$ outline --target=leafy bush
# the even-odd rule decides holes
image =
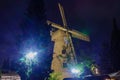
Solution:
[[[60,80],[61,73],[57,73],[53,72],[54,73],[51,73],[49,78],[47,79],[50,80]]]

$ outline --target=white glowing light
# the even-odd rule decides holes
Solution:
[[[27,56],[24,56],[28,59],[32,59],[31,60],[35,58],[37,54],[37,52],[31,52],[25,55]]]
[[[70,71],[75,74],[79,74],[80,72],[80,70],[74,68]]]

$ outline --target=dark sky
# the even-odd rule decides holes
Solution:
[[[25,47],[29,47],[30,46],[30,44],[32,44],[34,42],[34,39],[36,39],[36,37],[37,35],[35,36],[33,40],[33,37],[30,37],[30,35],[33,35],[38,33],[40,33],[42,39],[40,41],[39,43],[41,43],[40,47],[43,43],[45,41],[45,38],[42,38],[42,35],[43,37],[46,37],[46,35],[49,32],[47,31],[48,29],[45,29],[45,27],[44,26],[41,26],[35,23],[38,23],[37,20],[34,21],[34,19],[33,18],[35,17],[34,15],[31,17],[32,14],[29,13],[28,9],[31,4],[30,4],[30,1],[32,1],[32,0],[25,0],[25,1],[18,0],[16,1],[16,0],[11,0],[10,2],[9,0],[0,1],[0,3],[1,5],[0,5],[0,16],[1,18],[0,18],[0,27],[1,29],[0,29],[0,43],[1,45],[0,45],[0,54],[2,55],[0,57],[3,57],[4,56],[4,57],[7,56],[7,57],[12,57],[13,58],[14,56],[18,56],[19,53],[21,53],[22,51],[20,51],[20,49]],[[20,40],[24,38],[24,40],[21,43]],[[26,37],[26,38],[28,38],[28,40],[27,39],[25,40],[25,36],[27,35],[28,37]],[[40,31],[40,32],[34,32],[35,30],[37,31]],[[30,39],[31,43],[28,43]],[[39,27],[35,26],[38,25]],[[35,45],[38,43],[36,42]],[[23,30],[23,27],[24,27],[24,30]],[[32,32],[31,34],[30,32]],[[42,33],[40,33],[41,31]],[[44,34],[46,32],[46,34]],[[45,36],[43,36],[43,35],[45,35]],[[45,44],[47,44],[46,42]],[[37,0],[35,1],[36,2]],[[38,29],[38,30],[35,29]],[[21,38],[22,35],[22,38]],[[28,45],[28,46],[25,46]],[[34,46],[34,45],[31,45]],[[34,2],[34,0],[33,1]],[[32,29],[34,29],[32,30]],[[46,38],[46,39],[48,39]],[[22,44],[24,44],[22,45]],[[39,1],[40,2],[40,1]],[[39,6],[38,6],[39,7]],[[34,10],[33,10],[34,11]],[[36,11],[37,12],[37,11]],[[36,13],[35,13],[36,14]],[[42,29],[43,29],[43,30]],[[25,40],[25,41],[24,40]],[[23,51],[24,51],[24,50]]]
[[[92,48],[92,52],[96,54],[99,54],[101,50],[102,44],[103,42],[108,43],[110,42],[110,38],[112,29],[112,20],[114,17],[116,18],[118,23],[118,27],[120,27],[119,21],[120,21],[120,0],[45,0],[46,13],[47,19],[60,24],[62,23],[57,4],[57,2],[59,2],[63,5],[65,12],[65,14],[67,19],[68,27],[69,25],[71,29],[72,28],[82,32],[86,32],[89,33],[91,40],[90,45],[91,43]],[[28,6],[28,4],[29,0],[0,0],[0,28],[1,26],[0,33],[0,52],[1,56],[6,55],[16,54],[16,52],[18,49],[16,44],[17,42],[15,38],[23,33],[22,32],[20,28],[21,19],[22,20],[26,11],[26,9]]]
[[[23,17],[23,15],[27,6],[27,0],[26,1],[25,3],[25,1],[17,0],[0,0],[0,53],[2,57],[5,56],[11,56],[9,55],[14,54],[15,56],[16,52],[17,50],[18,52],[18,48],[16,44],[17,42],[16,37],[20,35],[21,35],[21,31],[20,26],[19,27],[21,21]]]

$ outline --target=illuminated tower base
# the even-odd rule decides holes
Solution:
[[[60,80],[63,80],[65,78],[72,78],[73,77],[70,73],[70,72],[67,68],[63,68],[63,66],[64,62],[65,62],[63,58],[60,57],[61,55],[64,56],[63,52],[62,54],[63,48],[65,45],[65,40],[64,40],[66,35],[64,31],[58,30],[56,31],[51,33],[52,41],[54,41],[54,50],[52,63],[51,68],[55,73],[59,73],[63,74],[60,76]]]

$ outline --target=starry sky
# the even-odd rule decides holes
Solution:
[[[47,19],[62,25],[61,17],[58,8],[57,3],[60,2],[63,6],[65,11],[65,15],[67,20],[68,25],[71,29],[75,29],[82,32],[85,32],[90,36],[91,40],[90,44],[92,49],[92,53],[98,54],[101,52],[101,48],[103,43],[110,43],[112,28],[112,19],[115,18],[117,19],[118,26],[120,29],[120,22],[119,24],[120,18],[120,0],[44,0],[45,4],[45,8],[46,12],[45,11],[46,17]],[[19,37],[22,33],[21,29],[20,24],[24,16],[25,11],[26,13],[26,9],[28,6],[28,2],[31,0],[0,0],[0,40],[0,51],[1,57],[6,56],[12,56],[17,55],[16,52],[18,50],[16,37]],[[80,46],[83,43],[79,43]]]

